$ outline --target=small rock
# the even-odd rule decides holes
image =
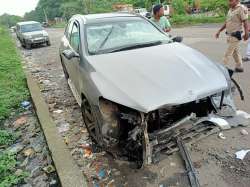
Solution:
[[[9,152],[15,154],[23,150],[24,149],[24,145],[20,143],[16,143],[18,144],[15,144],[8,149]]]
[[[221,131],[218,135],[219,138],[225,140],[226,138],[222,132]]]
[[[54,179],[52,179],[49,183],[50,186],[56,186],[57,185],[57,181]]]
[[[23,116],[19,118],[13,123],[13,125],[15,130],[19,128],[21,126],[27,123],[27,117]]]
[[[67,146],[69,143],[69,138],[68,137],[64,137],[64,142]]]
[[[33,147],[35,151],[35,152],[39,153],[42,152],[43,146],[39,143],[33,146]]]
[[[65,124],[61,124],[58,128],[59,133],[63,133],[69,130],[69,124],[67,123],[63,123]]]
[[[39,166],[37,167],[36,167],[31,171],[31,175],[32,177],[36,177],[41,174],[41,167]]]
[[[109,183],[108,181],[107,187],[114,187],[116,185],[114,184],[115,182],[113,178]]]
[[[29,160],[27,167],[26,165],[26,170],[32,171],[33,169],[39,166],[43,166],[43,162],[44,163],[42,155],[36,155],[36,157],[33,157],[35,158]]]
[[[57,110],[53,111],[53,113],[61,114],[63,111],[64,110]]]
[[[51,173],[55,171],[55,168],[51,165],[49,165],[43,168],[43,169],[47,174]]]
[[[23,170],[19,169],[17,169],[15,173],[16,176],[21,176],[21,175],[23,172]]]
[[[29,148],[25,150],[24,153],[24,154],[26,157],[29,156],[33,155],[35,152],[32,148]]]
[[[175,167],[176,165],[176,163],[172,162],[171,161],[170,166]]]
[[[37,187],[49,187],[48,181],[47,183],[48,177],[45,175],[39,175],[41,176],[37,176],[33,181],[34,186]]]
[[[46,84],[50,84],[50,81],[48,80],[43,80],[43,83]]]
[[[243,135],[248,135],[249,134],[247,130],[243,129],[239,132]]]
[[[29,159],[29,157],[26,157],[25,159],[20,166],[22,167],[26,167],[28,163]]]

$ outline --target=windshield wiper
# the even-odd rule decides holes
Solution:
[[[109,32],[103,41],[100,45],[98,49],[97,49],[95,53],[99,53],[99,52],[106,43],[113,31],[114,27],[115,26],[112,26]]]
[[[110,53],[122,51],[135,49],[140,48],[155,46],[160,45],[164,42],[161,41],[153,41],[155,42],[140,43],[130,45],[119,47],[115,49],[108,51]]]

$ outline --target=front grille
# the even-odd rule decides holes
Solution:
[[[32,35],[32,37],[33,39],[38,38],[44,37],[43,36],[43,34],[34,34],[36,35]]]

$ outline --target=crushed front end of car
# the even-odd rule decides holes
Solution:
[[[180,138],[186,143],[192,143],[217,132],[241,125],[242,126],[247,126],[249,121],[243,112],[237,111],[233,101],[232,90],[234,91],[240,88],[238,84],[236,89],[231,79],[228,82],[228,89],[222,91],[191,102],[175,105],[166,105],[147,113],[123,106],[103,98],[100,99],[99,105],[103,121],[101,129],[102,134],[106,143],[110,148],[110,152],[115,152],[113,148],[119,148],[121,156],[127,156],[128,160],[137,163],[138,168],[145,165],[159,162],[160,154],[166,154],[168,155],[179,150],[175,139]]]

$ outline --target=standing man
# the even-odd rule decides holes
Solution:
[[[248,40],[247,49],[246,48],[246,53],[245,57],[242,58],[242,61],[245,62],[250,61],[250,40]],[[248,23],[248,30],[250,36],[250,26]]]
[[[240,4],[240,0],[228,0],[229,2],[229,6],[230,8],[228,12],[226,21],[224,24],[216,34],[216,38],[219,38],[220,33],[225,29],[226,29],[228,47],[225,54],[223,61],[224,65],[228,64],[230,56],[233,56],[234,60],[236,63],[235,72],[242,72],[244,71],[242,63],[242,61],[240,53],[240,40],[242,40],[242,35],[241,37],[242,29],[242,24],[244,28],[244,35],[243,37],[245,41],[248,40],[248,27],[247,23],[248,15],[248,9],[244,6]]]
[[[151,21],[158,25],[164,32],[170,32],[171,30],[171,26],[169,21],[164,15],[164,9],[162,5],[160,4],[153,6],[153,18],[152,16]]]

